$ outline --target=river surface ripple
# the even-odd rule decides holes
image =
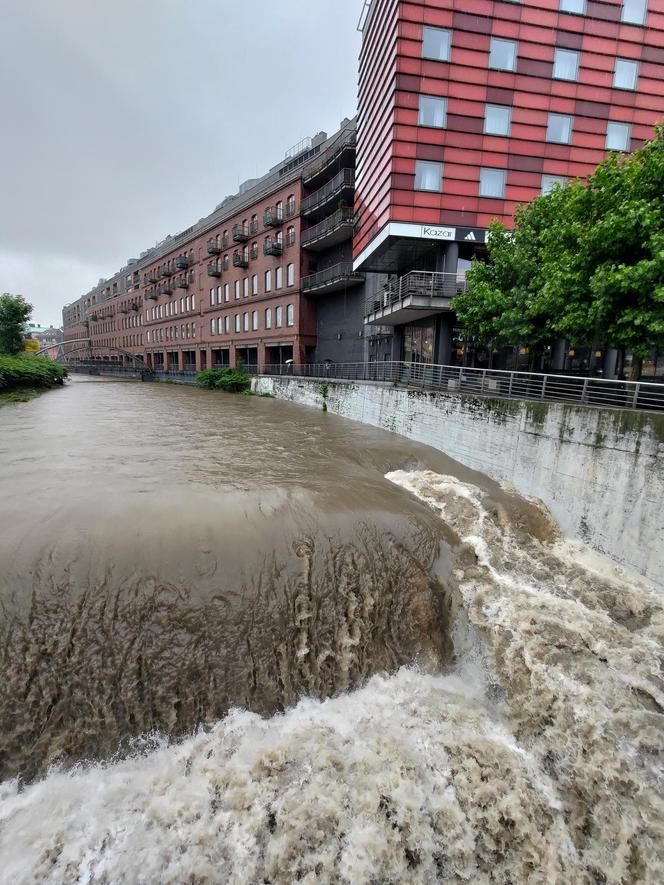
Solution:
[[[350,882],[652,883],[664,881],[662,601],[653,589],[562,537],[545,509],[434,451],[391,434],[281,401],[172,386],[76,378],[64,388],[0,412],[0,882]]]

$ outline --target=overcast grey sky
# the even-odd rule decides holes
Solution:
[[[0,290],[23,294],[35,306],[33,321],[60,324],[62,305],[73,300],[167,234],[181,230],[208,213],[243,180],[265,173],[299,140],[321,130],[333,133],[343,117],[355,114],[359,34],[355,31],[363,0],[73,0],[0,0],[2,47],[0,61]]]

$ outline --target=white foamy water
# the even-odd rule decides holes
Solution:
[[[15,781],[0,787],[0,881],[8,883],[349,882],[652,883],[664,881],[663,727],[664,698],[659,668],[664,630],[661,600],[651,588],[627,579],[604,561],[577,556],[575,547],[560,540],[546,512],[529,521],[497,507],[481,489],[440,474],[398,471],[387,476],[433,508],[461,539],[450,591],[456,601],[453,634],[457,663],[452,673],[436,676],[405,668],[390,676],[374,677],[363,688],[323,702],[303,700],[285,713],[268,718],[236,710],[205,733],[112,764],[51,774],[20,792]]]

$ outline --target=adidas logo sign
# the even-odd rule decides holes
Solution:
[[[464,239],[467,241],[476,241],[475,233],[471,231]]]

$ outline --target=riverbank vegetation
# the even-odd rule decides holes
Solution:
[[[640,374],[643,358],[649,356],[654,348],[664,349],[664,127],[658,127],[655,138],[629,156],[611,154],[584,183],[575,180],[517,209],[513,232],[497,221],[491,225],[488,263],[474,262],[467,275],[468,291],[455,297],[454,308],[460,323],[483,344],[497,346],[518,342],[536,352],[560,337],[579,345],[599,345],[633,353],[633,378]]]
[[[217,368],[204,370],[197,375],[197,383],[201,386],[210,389],[216,389],[231,393],[243,393],[251,390],[251,378],[240,366],[235,368],[229,367]]]
[[[46,389],[63,383],[68,371],[62,366],[46,358],[24,354],[10,355],[0,353],[0,392],[3,396],[3,401],[21,401]]]

